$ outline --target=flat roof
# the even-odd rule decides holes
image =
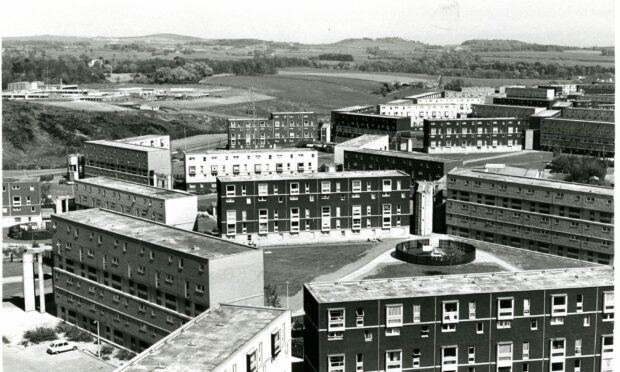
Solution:
[[[257,121],[268,121],[271,119],[267,118],[256,118],[240,117],[238,118],[228,118],[227,120],[240,120]]]
[[[495,97],[493,98],[502,99],[520,100],[523,101],[529,100],[540,101],[545,101],[547,102],[554,101],[554,98],[545,98],[533,97],[529,98],[519,97]]]
[[[302,180],[338,178],[336,179],[349,178],[385,177],[405,176],[410,177],[407,173],[396,170],[376,170],[374,171],[355,171],[333,172],[302,173],[290,174],[256,174],[218,177],[218,180],[223,182],[240,181],[255,181],[278,180]]]
[[[532,116],[539,117],[552,117],[561,113],[561,110],[543,110],[533,114]]]
[[[57,219],[100,229],[116,234],[136,239],[168,249],[208,259],[215,259],[231,255],[249,252],[256,250],[247,246],[223,240],[218,238],[195,232],[184,230],[167,225],[111,211],[98,209],[85,209],[52,216]]]
[[[257,335],[265,331],[270,332],[269,325],[288,310],[282,309],[221,304],[204,312],[188,322],[138,355],[121,367],[114,371],[119,372],[142,372],[151,371],[161,368],[166,371],[213,371]],[[245,370],[243,366],[238,366],[241,370]]]
[[[164,148],[145,146],[138,145],[108,140],[96,140],[92,141],[85,141],[85,143],[105,146],[112,147],[121,148],[131,150],[142,151],[146,152],[163,151],[170,151],[170,148]]]
[[[451,171],[448,175],[456,175],[495,181],[544,187],[553,189],[564,190],[587,193],[594,193],[611,197],[613,197],[613,188],[601,186],[573,183],[555,180],[537,178],[496,173],[491,170],[458,168]]]
[[[374,114],[369,113],[351,112],[338,112],[345,115],[357,116],[376,117],[385,118],[396,119],[409,118],[406,116],[386,115],[379,114],[373,113]]]
[[[357,148],[355,149],[345,149],[345,151],[354,152],[364,153],[382,156],[389,156],[407,159],[419,160],[434,161],[443,163],[450,162],[458,162],[462,164],[462,160],[453,159],[433,156],[426,153],[418,152],[411,152],[388,150],[379,150],[371,149]]]
[[[241,149],[223,150],[225,149],[217,150],[209,150],[201,152],[186,152],[186,155],[216,155],[237,154],[241,154],[250,153],[255,154],[266,153],[264,154],[272,153],[295,152],[317,152],[317,150],[310,148],[298,148],[292,147],[288,148],[282,147],[283,148],[265,149]]]
[[[614,286],[614,273],[610,266],[598,267],[576,268],[511,272],[480,273],[433,276],[427,276],[326,283],[309,283],[304,285],[319,303],[334,303],[369,300],[455,295],[543,290],[608,286]]]
[[[159,138],[165,137],[169,138],[171,136],[163,134],[161,135],[154,134],[150,134],[152,135],[146,135],[120,139],[113,142],[126,143],[128,143],[133,141],[137,141],[151,139],[161,139]]]
[[[166,200],[178,198],[195,197],[195,196],[184,191],[176,190],[169,190],[137,183],[130,182],[106,177],[94,177],[90,178],[86,178],[75,180],[76,183],[81,183],[118,190],[124,192],[141,195],[157,199],[164,199]]]
[[[524,120],[523,118],[511,117],[485,117],[481,118],[475,117],[477,118],[454,118],[428,119],[424,119],[424,121],[434,122],[447,121],[472,121],[493,120]]]
[[[483,103],[479,104],[472,104],[472,106],[476,106],[493,107],[501,108],[520,109],[532,109],[536,111],[544,110],[544,108],[532,106],[526,106],[508,105],[490,104],[486,103]],[[506,98],[504,97],[496,97],[499,98]]]
[[[2,179],[3,183],[7,183],[24,182],[24,183],[31,182],[38,182],[40,181],[40,177],[30,177],[26,176],[22,177],[16,176],[12,176],[14,177],[3,177]]]
[[[271,112],[271,115],[280,114],[313,114],[316,112],[312,111],[298,111],[300,112],[294,111],[286,111],[282,112]]]
[[[358,146],[383,139],[387,137],[388,142],[390,137],[387,135],[381,135],[365,134],[360,136],[353,138],[347,141],[336,144],[336,147],[349,147]]]
[[[353,105],[355,106],[350,106],[337,109],[331,111],[333,111],[340,112],[358,110],[361,109],[373,108],[376,106],[374,105]]]
[[[559,101],[559,102],[554,103],[552,107],[569,108],[572,106],[572,102]]]
[[[444,106],[456,106],[459,104],[453,103],[444,103],[440,102],[426,103],[419,103],[408,100],[406,100],[406,101],[400,104],[389,102],[384,104],[380,104],[381,107],[393,105],[396,106],[396,105],[405,106],[414,106],[418,107],[435,106],[439,105]],[[447,100],[452,99],[456,99],[454,98],[431,98],[434,99],[445,99]]]
[[[598,124],[615,125],[615,122],[611,122],[598,120],[591,120],[574,118],[560,117],[552,117],[547,119],[547,121],[559,121],[574,122],[578,122],[594,124]]]

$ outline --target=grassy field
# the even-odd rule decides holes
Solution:
[[[310,282],[313,278],[336,271],[349,263],[362,257],[374,246],[370,243],[363,242],[359,243],[350,243],[327,245],[310,245],[276,248],[265,247],[264,252],[264,284],[274,286],[279,294],[284,294],[286,290],[285,282],[289,280],[289,291],[291,295],[301,290],[304,283]]]
[[[565,51],[567,52],[553,51],[542,52],[532,51],[495,52],[477,52],[476,54],[480,55],[484,61],[490,61],[513,62],[519,61],[526,62],[557,63],[561,65],[597,65],[613,67],[615,63],[614,56],[605,56],[601,55],[600,51],[596,52],[588,50]]]
[[[381,83],[386,82],[392,82],[396,81],[401,82],[426,82],[435,80],[432,75],[410,76],[414,74],[391,74],[375,73],[353,72],[345,72],[326,70],[307,71],[296,69],[283,69],[278,71],[278,75],[287,76],[318,76],[364,80],[372,81]]]

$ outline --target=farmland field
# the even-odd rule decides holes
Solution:
[[[396,81],[403,82],[426,82],[430,80],[434,80],[434,76],[419,74],[405,74],[375,73],[353,72],[341,72],[326,70],[306,71],[294,69],[283,69],[278,71],[278,75],[287,76],[317,76],[341,78],[364,80],[379,82],[379,83]]]
[[[484,61],[498,61],[510,63],[519,61],[524,62],[557,63],[561,65],[597,65],[613,67],[615,63],[614,56],[603,56],[600,52],[596,53],[591,53],[594,51],[585,51],[578,50],[565,52],[555,51],[548,51],[544,52],[530,51],[493,52],[477,52],[476,54],[481,56]]]

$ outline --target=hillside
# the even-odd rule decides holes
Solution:
[[[466,47],[473,51],[552,51],[561,51],[569,49],[576,49],[576,47],[553,45],[546,45],[533,43],[529,43],[516,40],[488,39],[476,39],[464,41],[461,45],[462,47]]]
[[[3,169],[28,168],[35,164],[41,168],[64,167],[66,155],[79,149],[84,140],[115,139],[148,134],[170,134],[172,138],[181,138],[184,134],[184,123],[186,123],[186,136],[211,132],[197,123],[192,123],[190,118],[184,117],[184,122],[167,117],[163,114],[158,114],[139,112],[97,112],[77,111],[35,103],[5,101],[2,108],[3,154]],[[218,128],[221,133],[223,128]]]

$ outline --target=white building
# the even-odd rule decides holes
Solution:
[[[402,99],[379,105],[380,115],[399,116],[406,116],[411,118],[411,127],[420,130],[423,126],[424,119],[448,119],[457,118],[459,114],[463,113],[467,110],[461,109],[459,105],[452,103],[414,104],[410,100]],[[471,107],[469,109],[471,113]]]
[[[432,234],[433,230],[434,193],[434,187],[433,182],[428,182],[423,181],[418,182],[418,186],[414,195],[414,204],[413,219],[411,222],[413,225],[413,234],[423,236]]]
[[[142,136],[134,137],[117,140],[116,142],[135,145],[158,148],[170,149],[170,135],[146,135]]]
[[[303,148],[277,148],[273,149],[250,149],[228,150],[213,150],[205,152],[184,154],[185,164],[185,174],[186,190],[193,193],[203,194],[216,192],[216,182],[218,176],[229,176],[263,174],[281,174],[314,173],[318,172],[318,153],[315,149]]]
[[[75,180],[75,203],[78,208],[98,208],[115,211],[124,214],[143,218],[187,230],[193,230],[197,216],[197,196],[178,190],[169,190],[121,180],[103,177],[94,177]]]
[[[344,164],[344,150],[361,149],[389,150],[389,135],[374,135],[366,134],[338,144],[334,147],[334,164]]]
[[[291,316],[290,311],[282,309],[221,304],[204,312],[115,370],[114,372],[175,371],[232,372],[291,372],[292,367],[291,348]]]

